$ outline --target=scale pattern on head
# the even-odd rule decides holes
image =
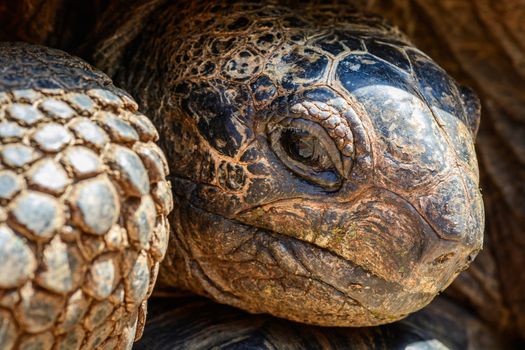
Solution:
[[[172,206],[171,187],[165,179],[167,165],[161,151],[153,142],[159,137],[155,128],[145,116],[137,112],[137,104],[123,91],[116,88],[108,77],[79,59],[60,51],[22,43],[0,43],[0,349],[130,349],[135,338],[140,338],[145,319],[147,298],[152,292],[160,262],[166,252],[169,226],[166,217]]]
[[[346,7],[306,5],[300,9],[271,4],[193,2],[189,4],[164,5],[127,49],[116,80],[136,95],[161,132],[161,144],[169,159],[176,198],[173,239],[160,277],[164,284],[182,287],[253,312],[266,312],[294,320],[322,325],[361,326],[392,322],[428,304],[473,258],[482,245],[483,215],[473,143],[479,119],[478,101],[471,91],[458,85],[426,55],[416,49],[397,31],[378,19],[354,15]]]

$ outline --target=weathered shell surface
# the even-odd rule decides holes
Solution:
[[[60,349],[129,348],[144,325],[137,322],[137,316],[146,313],[144,301],[151,293],[159,263],[166,251],[168,226],[165,216],[171,209],[171,186],[165,180],[166,172],[156,171],[152,177],[146,168],[165,169],[160,157],[148,157],[146,161],[141,160],[142,154],[163,154],[154,143],[158,137],[155,130],[137,110],[136,104],[125,93],[112,86],[108,78],[77,59],[58,51],[22,44],[0,44],[0,349]],[[159,196],[159,188],[165,189]]]

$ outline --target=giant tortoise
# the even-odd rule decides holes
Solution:
[[[487,305],[475,301],[468,274],[431,306],[395,324],[371,329],[323,328],[376,326],[397,321],[426,306],[468,267],[482,248],[484,220],[474,142],[479,126],[480,102],[472,90],[456,82],[428,56],[413,46],[409,38],[380,18],[358,13],[367,3],[336,4],[266,1],[262,3],[146,0],[125,4],[115,1],[96,10],[92,37],[82,45],[75,42],[87,23],[53,27],[58,14],[78,13],[64,1],[49,4],[48,34],[35,41],[25,25],[7,22],[2,37],[52,45],[78,53],[114,79],[117,89],[106,75],[81,60],[60,51],[26,43],[0,43],[0,138],[1,256],[0,343],[7,348],[129,348],[141,335],[146,313],[146,301],[159,277],[154,294],[173,298],[188,291],[257,314],[269,314],[289,321],[247,314],[203,301],[192,309],[193,298],[180,296],[175,303],[157,301],[155,319],[141,346],[160,347],[160,332],[166,348],[251,347],[277,347],[390,348],[408,345],[433,348],[498,347],[500,334],[520,334],[519,301],[506,300],[506,310],[515,324],[507,325],[487,315]],[[238,320],[226,325],[210,309]],[[260,331],[266,319],[279,325]],[[489,331],[485,322],[500,325],[500,331]],[[225,328],[223,332],[207,334],[209,327]],[[69,39],[56,39],[59,32],[71,33]],[[308,332],[310,336],[291,336],[295,332]],[[468,299],[473,309],[463,309]],[[193,319],[198,326],[184,326]],[[466,324],[466,333],[456,329]]]

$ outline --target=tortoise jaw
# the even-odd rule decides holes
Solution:
[[[170,245],[169,261],[165,262],[161,276],[164,285],[173,285],[194,291],[223,303],[230,304],[255,313],[265,312],[297,321],[327,326],[368,326],[393,322],[426,305],[432,300],[434,294],[419,290],[408,290],[400,283],[388,281],[342,256],[318,245],[271,230],[256,227],[209,212],[195,206],[185,200],[179,200],[172,221],[176,243]],[[189,219],[199,217],[198,221]]]
[[[265,204],[242,212],[234,218],[243,223],[296,239],[329,251],[361,267],[387,281],[401,284],[410,289],[422,292],[439,292],[453,279],[458,271],[464,269],[472,249],[471,244],[465,240],[443,238],[443,233],[436,231],[423,213],[400,195],[385,189],[377,188],[370,188],[362,191],[349,202],[333,202],[329,203],[303,199],[288,199]]]
[[[432,292],[437,293],[447,286],[459,270],[464,270],[473,246],[461,240],[443,239],[442,234],[435,231],[420,208],[411,204],[414,200],[405,199],[398,194],[382,188],[370,187],[358,191],[344,202],[334,200],[329,202],[299,197],[294,197],[272,201],[242,209],[239,199],[234,201],[227,193],[172,176],[177,201],[198,208],[204,212],[243,226],[245,231],[261,229],[279,235],[293,238],[331,252],[365,269],[387,281],[401,284],[408,288],[425,293]],[[200,214],[195,214],[186,218],[193,221],[200,221]],[[235,238],[242,243],[244,237]],[[233,204],[225,207],[224,202]],[[225,244],[220,241],[216,244]]]

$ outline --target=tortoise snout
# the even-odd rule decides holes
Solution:
[[[472,246],[477,249],[481,248],[484,224],[483,205],[480,192],[475,183],[468,176],[454,175],[439,183],[430,194],[420,197],[418,203],[425,218],[431,226],[442,239],[447,240],[459,241],[467,246]]]

